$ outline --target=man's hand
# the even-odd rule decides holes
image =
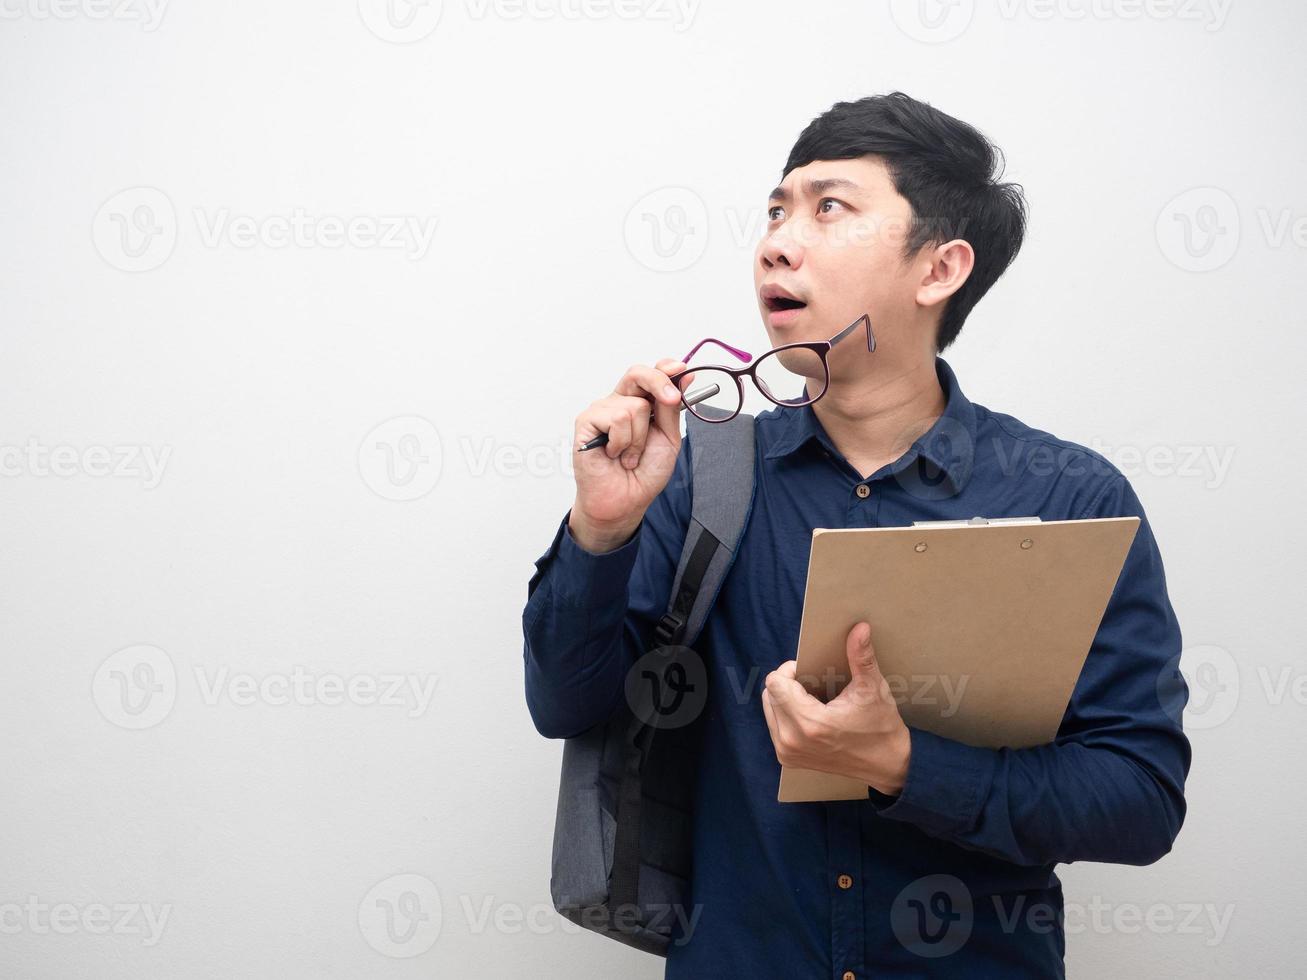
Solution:
[[[761,700],[778,761],[783,765],[838,774],[862,781],[886,795],[898,795],[906,780],[910,755],[910,734],[876,659],[869,624],[861,621],[852,628],[846,642],[851,682],[827,704],[812,696],[796,678],[796,661],[788,661],[767,676]]]
[[[648,507],[670,481],[681,448],[681,393],[668,379],[687,365],[665,357],[655,367],[639,364],[630,367],[610,395],[597,400],[578,415],[573,429],[576,447],[604,431],[609,435],[606,446],[574,455],[576,494],[568,522],[573,537],[584,550],[599,554],[617,548],[631,538],[639,526]],[[689,373],[678,382],[687,386],[695,375]]]

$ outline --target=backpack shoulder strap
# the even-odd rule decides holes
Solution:
[[[725,423],[710,423],[687,412],[687,437],[691,451],[692,511],[689,526],[671,592],[668,609],[654,631],[657,642],[668,645],[692,645],[697,638],[738,551],[752,509],[755,487],[755,417],[742,413]]]
[[[737,553],[752,506],[755,486],[754,417],[742,413],[725,423],[708,423],[691,413],[687,417],[687,435],[691,457],[692,493],[691,517],[666,612],[656,626],[651,650],[666,646],[689,646],[695,641]],[[609,905],[614,908],[639,906],[644,764],[654,731],[641,716],[630,719],[624,737],[609,888]]]

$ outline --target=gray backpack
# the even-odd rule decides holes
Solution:
[[[680,924],[679,941],[687,941],[694,921],[687,898],[691,861],[691,809],[693,802],[696,723],[707,697],[705,665],[692,648],[737,552],[752,508],[754,487],[754,418],[744,413],[725,423],[710,423],[686,413],[693,485],[691,518],[666,612],[648,640],[648,651],[628,674],[625,695],[610,720],[565,742],[553,844],[551,894],[556,911],[581,926],[650,953],[664,955]],[[663,697],[668,690],[675,693],[671,711]]]

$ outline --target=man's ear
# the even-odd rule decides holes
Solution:
[[[942,303],[963,286],[974,266],[974,252],[970,244],[964,239],[955,239],[936,246],[928,252],[928,265],[919,286],[916,301],[921,306],[932,307]]]

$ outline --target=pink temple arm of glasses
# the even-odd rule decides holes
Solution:
[[[852,333],[859,326],[865,324],[868,352],[874,352],[876,348],[875,339],[871,327],[869,315],[863,314],[836,335],[829,341],[832,347],[841,340]]]
[[[752,360],[752,355],[738,348],[734,347],[714,338],[706,338],[698,343],[689,353],[682,358],[682,362],[688,364],[689,360],[704,344],[713,343],[725,349],[738,359],[744,362],[748,362]]]

